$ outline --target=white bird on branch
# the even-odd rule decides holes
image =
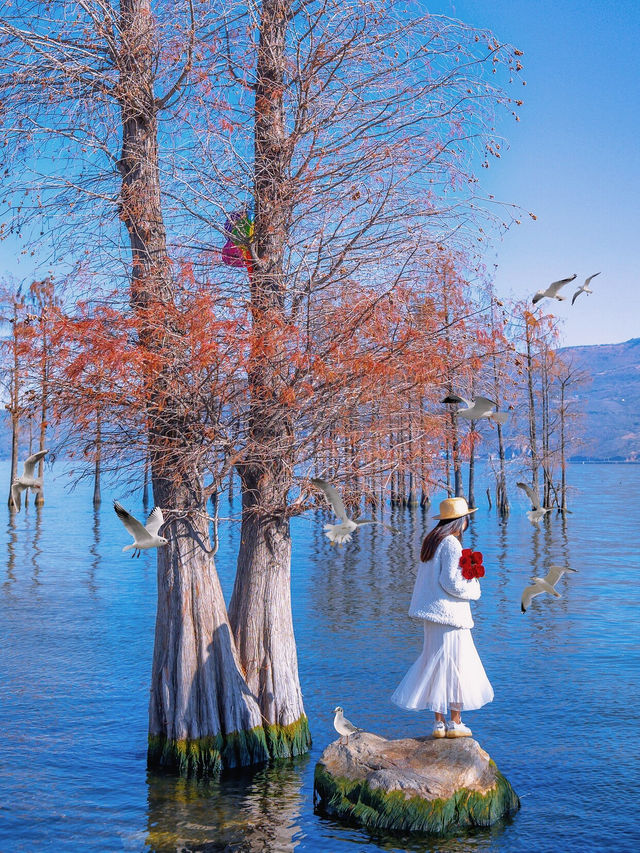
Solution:
[[[544,515],[551,510],[551,508],[543,507],[540,500],[538,491],[522,481],[515,484],[524,491],[530,499],[533,509],[527,512],[527,516],[531,522],[537,524]]]
[[[600,272],[597,273],[592,275],[585,279],[584,283],[578,289],[574,294],[572,300],[572,306],[580,294],[583,293],[590,294],[594,291],[588,287],[593,278],[600,274]]]
[[[340,742],[342,742],[342,737],[346,737],[346,744],[348,744],[349,736],[363,731],[364,730],[355,726],[343,716],[343,709],[341,706],[337,706],[334,710],[334,727],[340,735]]]
[[[509,412],[492,411],[495,406],[497,409],[497,403],[487,398],[480,396],[473,397],[473,403],[467,399],[454,394],[450,394],[441,401],[445,404],[451,404],[464,403],[467,408],[460,408],[456,410],[457,415],[468,420],[477,420],[485,418],[504,424],[509,416]]]
[[[567,567],[563,567],[552,565],[545,578],[533,577],[534,583],[526,587],[523,592],[521,602],[521,609],[522,613],[526,612],[531,603],[532,599],[536,596],[546,592],[557,597],[563,597],[555,589],[555,585],[563,574],[567,572],[577,573],[577,570]]]
[[[120,503],[114,500],[114,510],[123,523],[125,528],[134,537],[134,543],[123,547],[122,552],[133,549],[132,558],[140,555],[141,551],[162,546],[168,544],[168,540],[164,537],[157,534],[164,522],[162,510],[156,506],[149,515],[145,526],[128,512]]]
[[[533,304],[535,304],[543,298],[554,298],[561,302],[567,297],[559,295],[560,289],[572,281],[578,276],[574,273],[572,276],[552,283],[544,290],[537,291],[532,300]]]
[[[351,533],[361,526],[367,524],[380,524],[388,530],[394,533],[399,531],[383,522],[366,518],[360,518],[353,520],[348,517],[342,500],[336,489],[323,479],[313,478],[309,481],[323,490],[336,515],[340,520],[341,524],[325,524],[323,529],[332,546],[337,544],[342,545],[352,539]]]
[[[35,468],[38,463],[49,451],[45,449],[37,452],[29,456],[24,462],[22,475],[14,481],[11,486],[11,494],[12,502],[16,510],[21,510],[21,494],[30,488],[36,491],[42,491],[43,485],[42,478],[35,478]]]

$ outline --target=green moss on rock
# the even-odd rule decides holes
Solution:
[[[318,807],[327,813],[368,828],[402,832],[406,831],[445,834],[464,827],[489,826],[504,816],[517,810],[520,804],[518,797],[508,781],[496,768],[496,784],[484,794],[463,788],[454,793],[449,799],[436,799],[430,800],[417,796],[408,798],[400,791],[385,791],[380,788],[373,789],[363,780],[351,780],[341,777],[333,777],[322,763],[318,763],[315,768],[314,791],[319,801]]]

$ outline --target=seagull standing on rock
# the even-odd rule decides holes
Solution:
[[[578,275],[574,273],[571,277],[556,281],[551,284],[544,290],[537,291],[532,300],[533,304],[535,304],[543,298],[554,298],[561,302],[567,297],[559,295],[559,290],[567,284],[574,280]]]
[[[122,552],[133,549],[132,558],[140,555],[141,551],[162,546],[168,544],[168,540],[164,537],[157,534],[164,521],[162,510],[156,506],[149,515],[145,526],[128,512],[119,502],[114,501],[114,510],[123,523],[125,528],[134,537],[134,543],[123,547]]]
[[[18,512],[21,508],[21,494],[30,488],[41,493],[43,486],[43,478],[35,478],[35,468],[38,463],[49,451],[45,449],[37,452],[29,456],[24,462],[22,475],[14,481],[11,486],[11,496],[13,505]]]
[[[342,737],[346,737],[346,744],[348,744],[349,736],[363,731],[363,729],[356,727],[343,716],[343,709],[341,706],[337,706],[334,710],[334,728],[340,735],[340,742],[342,742]]]
[[[577,570],[567,567],[563,567],[552,565],[545,578],[533,577],[534,583],[526,587],[522,594],[521,605],[521,609],[522,613],[526,612],[533,598],[545,592],[553,595],[556,597],[563,597],[555,589],[555,585],[563,574],[567,572],[577,573]]]
[[[325,534],[329,539],[333,547],[337,544],[342,545],[352,539],[351,533],[363,524],[380,524],[388,530],[394,533],[398,532],[395,528],[391,527],[380,521],[366,518],[352,519],[348,518],[342,499],[334,487],[323,479],[313,478],[309,481],[323,490],[336,515],[341,520],[340,524],[324,524]]]

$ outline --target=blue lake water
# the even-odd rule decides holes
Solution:
[[[526,520],[526,498],[512,487],[512,514],[505,524],[482,502],[464,542],[484,552],[486,572],[481,600],[473,605],[475,642],[495,691],[495,701],[462,717],[522,798],[521,811],[501,825],[443,840],[377,837],[313,814],[313,767],[327,742],[335,739],[331,710],[339,702],[352,722],[388,738],[427,733],[431,727],[431,714],[400,711],[388,698],[422,647],[422,626],[406,616],[422,538],[436,509],[386,512],[401,533],[394,536],[377,527],[363,528],[343,550],[332,549],[323,534],[320,515],[293,520],[292,590],[301,682],[314,743],[309,756],[208,781],[186,780],[146,771],[147,708],[156,604],[155,558],[147,554],[134,561],[120,550],[130,540],[110,506],[117,495],[132,512],[143,515],[141,502],[103,489],[102,509],[94,513],[88,484],[66,493],[67,477],[48,472],[46,506],[38,512],[32,503],[11,521],[7,509],[0,513],[0,851],[233,851],[354,853],[359,850],[580,852],[640,850],[640,760],[640,636],[638,532],[640,528],[640,466],[575,465],[570,467],[574,511],[564,522],[554,514],[536,529]],[[525,615],[520,613],[519,596],[532,573],[544,573],[551,562],[570,565],[580,573],[559,581],[560,600],[539,596]],[[222,522],[217,566],[228,600],[233,580],[240,524]],[[221,515],[240,514],[239,497],[229,508],[224,500]],[[0,484],[8,481],[8,464],[0,464]]]

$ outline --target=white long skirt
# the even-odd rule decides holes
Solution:
[[[390,699],[400,707],[410,710],[431,710],[445,715],[449,709],[460,710],[478,709],[493,699],[494,693],[475,646],[470,629],[458,628],[424,620],[424,643],[422,653],[409,670]]]

